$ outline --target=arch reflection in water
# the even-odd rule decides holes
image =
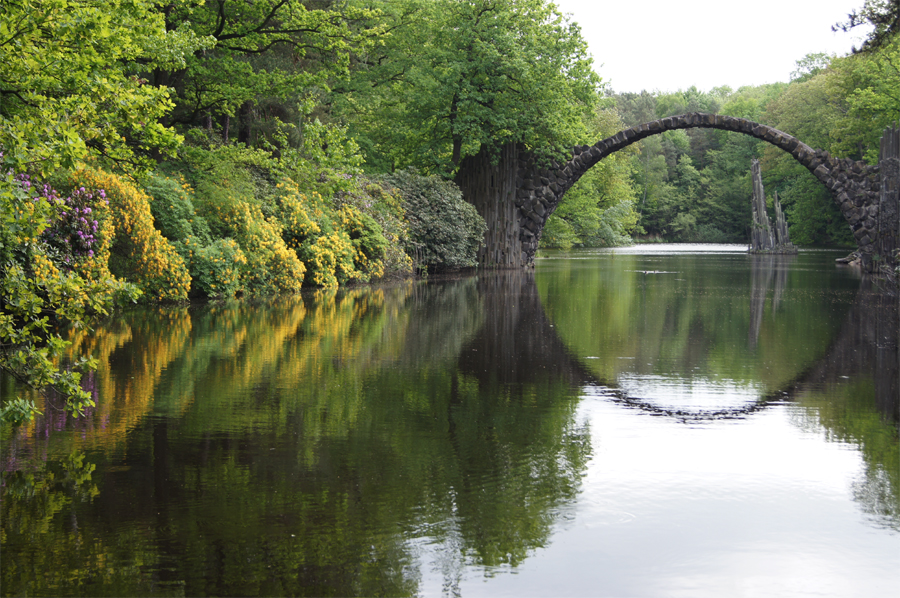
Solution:
[[[570,588],[603,575],[601,588],[630,588],[632,594],[653,595],[653,582],[633,570],[638,562],[612,558],[654,550],[662,559],[700,559],[712,539],[723,561],[736,556],[727,545],[746,537],[742,516],[763,528],[772,509],[764,486],[747,495],[742,466],[777,484],[777,496],[786,506],[819,504],[788,467],[768,477],[772,462],[752,460],[775,431],[782,447],[830,455],[844,471],[855,471],[854,494],[841,503],[841,486],[820,504],[837,505],[850,544],[868,546],[874,531],[893,528],[898,520],[896,439],[872,399],[879,382],[839,356],[879,336],[852,334],[857,293],[859,282],[831,273],[814,285],[803,253],[788,272],[778,307],[764,300],[756,348],[747,343],[752,317],[751,272],[744,256],[722,253],[711,264],[694,256],[617,256],[599,264],[596,258],[538,264],[538,273],[505,273],[275,301],[132,314],[116,323],[97,375],[102,420],[35,426],[13,434],[3,429],[3,589],[11,593],[54,594],[409,595],[499,592],[513,578]],[[665,500],[676,496],[704,522],[696,497],[714,500],[727,490],[746,511],[721,510],[717,522],[735,536],[709,538],[698,525],[690,544],[697,552],[666,553],[666,546],[684,547],[681,517]],[[677,441],[686,458],[698,460],[727,446],[743,455],[726,478],[684,477],[672,449]],[[807,550],[835,521],[813,519],[796,528],[804,543],[775,545]],[[818,484],[820,470],[808,472],[801,452],[791,455],[805,483]],[[571,531],[584,528],[582,556],[564,552]],[[696,426],[682,425],[716,413],[718,403],[733,419]],[[631,467],[639,453],[650,453],[651,477]],[[587,479],[613,470],[623,474],[586,487]],[[667,384],[692,389],[673,403]],[[855,503],[872,520],[858,526]],[[642,275],[634,271],[678,271],[678,275]],[[554,574],[535,581],[533,571],[554,570]]]
[[[670,375],[646,375],[623,373],[617,380],[617,398],[622,402],[653,413],[689,420],[737,418],[760,409],[766,403],[765,390],[761,385],[730,380],[716,380],[700,377],[687,378]]]

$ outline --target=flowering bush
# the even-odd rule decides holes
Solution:
[[[117,302],[137,299],[139,290],[112,277],[91,271],[91,276],[82,276],[83,266],[92,264],[93,241],[83,241],[76,232],[94,231],[93,221],[89,222],[82,205],[77,217],[67,220],[79,243],[74,252],[55,251],[45,234],[50,224],[60,225],[55,214],[66,204],[49,185],[33,185],[29,177],[8,172],[0,176],[0,368],[22,383],[36,389],[54,388],[68,399],[67,408],[76,414],[93,405],[92,397],[79,386],[82,372],[92,369],[96,364],[88,357],[77,358],[64,370],[55,365],[69,344],[61,338],[57,328],[67,325],[82,326],[92,315],[108,313]],[[14,422],[29,419],[38,411],[32,401],[16,397],[0,403],[0,422]],[[67,230],[64,224],[58,231]]]
[[[258,206],[234,197],[225,191],[214,203],[207,201],[204,215],[210,223],[210,227],[219,237],[235,239],[246,259],[246,263],[241,269],[241,279],[244,292],[255,294],[290,293],[300,291],[306,268],[295,253],[287,245],[282,237],[283,227],[276,217],[266,218]]]
[[[94,194],[81,187],[73,191],[68,197],[63,198],[45,184],[44,195],[55,208],[56,213],[53,222],[44,232],[42,237],[49,247],[60,256],[60,261],[72,270],[76,263],[93,257],[101,243],[100,219],[105,220],[109,203],[103,190],[98,190],[96,200]],[[101,208],[95,204],[103,204]]]
[[[353,260],[356,280],[365,281],[380,278],[384,273],[384,265],[383,260],[389,243],[382,233],[381,228],[374,219],[349,205],[344,205],[338,212],[342,229],[346,231],[354,250]]]
[[[132,183],[117,175],[90,169],[75,171],[70,177],[70,181],[76,188],[104,189],[109,203],[114,238],[107,263],[110,271],[138,285],[148,299],[159,301],[181,301],[187,299],[191,281],[189,273],[183,259],[168,241],[154,226],[149,197]]]
[[[344,231],[336,231],[307,240],[302,244],[297,253],[308,266],[307,275],[307,282],[313,285],[323,287],[333,287],[359,277],[354,266],[355,251],[349,236]]]

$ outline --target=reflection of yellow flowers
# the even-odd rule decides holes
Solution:
[[[202,418],[214,410],[221,425],[256,426],[260,417],[273,418],[272,410],[260,410],[251,390],[265,383],[287,388],[296,386],[299,379],[310,388],[322,389],[328,386],[318,383],[334,375],[335,360],[350,363],[361,373],[379,359],[391,359],[403,350],[405,317],[397,317],[405,298],[411,297],[413,285],[390,290],[394,300],[387,300],[383,289],[365,288],[319,290],[313,304],[298,296],[277,297],[262,309],[242,301],[210,306],[198,314],[183,306],[141,310],[99,325],[96,330],[77,329],[71,337],[70,355],[93,354],[100,362],[94,382],[98,400],[92,416],[80,423],[80,433],[52,434],[45,451],[52,457],[65,455],[75,449],[112,451],[122,446],[127,433],[152,412],[183,418]],[[331,408],[321,410],[327,417],[305,420],[303,432],[313,438],[327,434],[340,435],[348,433],[364,409],[364,394],[345,388],[338,393],[316,390],[301,399],[313,403],[337,400]],[[195,383],[204,387],[202,404],[193,402],[198,395]],[[127,366],[114,359],[113,355],[129,354]],[[33,436],[34,423],[21,433]]]

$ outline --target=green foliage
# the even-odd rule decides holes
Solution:
[[[679,241],[720,242],[745,242],[749,234],[751,186],[748,167],[752,159],[762,157],[766,189],[779,195],[787,216],[792,238],[796,243],[853,244],[847,226],[827,190],[791,157],[778,148],[746,135],[712,129],[686,129],[650,137],[639,143],[640,154],[633,157],[634,180],[638,193],[639,226],[649,234]],[[900,60],[895,42],[872,54],[838,58],[813,53],[799,61],[791,83],[746,87],[733,91],[723,87],[704,94],[693,88],[669,94],[624,94],[616,98],[618,111],[629,126],[692,110],[721,113],[768,124],[799,138],[812,147],[823,149],[836,156],[875,161],[882,130],[900,116]]]
[[[417,267],[438,270],[472,267],[476,265],[477,250],[481,247],[486,226],[484,220],[471,204],[464,201],[458,187],[451,182],[442,180],[434,176],[423,176],[412,170],[397,172],[384,178],[384,183],[398,189],[403,202],[403,206],[409,225],[409,238],[406,252],[413,257]]]
[[[897,38],[900,33],[900,4],[895,0],[865,0],[862,7],[851,11],[847,16],[847,21],[837,23],[831,27],[833,31],[841,30],[846,32],[861,25],[871,25],[872,29],[867,34],[861,49],[854,48],[854,53],[858,52],[869,53],[876,51]]]
[[[590,169],[564,196],[560,204],[548,220],[541,238],[541,247],[558,247],[567,249],[575,245],[592,247],[624,245],[631,242],[630,234],[637,224],[638,215],[635,210],[636,196],[631,176],[633,171],[631,158],[634,153],[632,148],[608,157]],[[617,113],[610,105],[599,109],[586,119],[587,125],[592,131],[592,138],[601,139],[612,135],[625,128]]]
[[[335,198],[336,204],[340,206],[350,205],[367,218],[371,218],[374,222],[366,226],[386,241],[381,251],[381,259],[384,276],[404,276],[412,273],[412,260],[403,249],[409,244],[409,225],[407,221],[402,198],[396,191],[364,177],[354,177],[354,188],[347,192],[338,194]],[[380,240],[375,242],[380,245]]]
[[[395,197],[351,172],[359,157],[349,154],[355,148],[339,128],[321,127],[315,137],[335,153],[300,150],[282,151],[278,159],[265,149],[222,144],[213,137],[193,137],[206,145],[184,147],[179,161],[166,163],[165,171],[185,178],[181,185],[157,182],[151,185],[159,197],[160,226],[175,238],[190,228],[199,238],[192,243],[190,255],[181,252],[192,263],[211,249],[198,253],[206,244],[204,231],[208,230],[211,239],[235,240],[242,252],[215,264],[228,263],[226,270],[240,269],[243,283],[235,292],[257,294],[299,290],[302,282],[319,287],[374,280],[384,275],[409,273],[411,265],[402,248],[407,236],[402,207]],[[216,289],[234,289],[220,267]],[[192,293],[205,294],[212,287],[204,283],[202,292],[196,283]],[[206,264],[191,275],[210,275]]]
[[[799,164],[779,162],[767,174],[772,181],[771,188],[778,189],[778,195],[790,224],[791,241],[800,245],[854,246],[854,241],[846,221],[841,214],[828,190]]]
[[[191,295],[210,298],[230,298],[244,290],[241,274],[248,261],[237,242],[230,238],[218,239],[211,243],[206,243],[198,237],[189,236],[176,245],[191,274]]]
[[[797,69],[791,73],[791,80],[800,82],[805,81],[822,72],[836,56],[823,53],[811,53],[806,55],[803,59],[796,61]]]
[[[356,141],[348,136],[346,127],[322,122],[318,119],[305,112],[300,127],[284,126],[286,131],[296,131],[299,135],[298,144],[280,149],[280,164],[285,173],[301,188],[308,192],[314,191],[325,197],[332,197],[351,192],[356,186],[353,177],[360,173],[363,159]]]
[[[838,157],[844,157],[876,163],[882,131],[900,116],[900,38],[896,38],[876,51],[845,57],[832,59],[829,64],[791,83],[782,94],[767,105],[764,116],[768,123]],[[829,192],[787,154],[773,148],[765,148],[763,165],[767,189],[778,192],[787,216],[792,237],[798,243],[854,245],[847,225]]]
[[[210,242],[208,223],[204,219],[196,214],[190,192],[189,185],[153,173],[143,181],[143,187],[152,200],[150,204],[155,226],[165,238],[172,242],[177,242],[193,237],[205,244]]]
[[[375,169],[385,171],[412,166],[449,176],[465,156],[475,155],[483,148],[493,151],[512,141],[521,142],[539,151],[563,151],[583,138],[582,112],[589,112],[596,102],[600,79],[591,69],[592,62],[578,26],[560,14],[554,5],[544,0],[478,0],[473,2],[408,0],[366,3],[382,10],[393,29],[382,45],[372,48],[349,82],[335,98],[337,112],[352,123],[352,131]]]
[[[154,0],[116,0],[100,3],[89,0],[13,0],[0,4],[0,144],[4,148],[6,165],[49,173],[58,167],[74,167],[89,155],[106,161],[147,164],[148,149],[172,150],[179,141],[175,133],[158,122],[172,106],[167,88],[146,85],[137,73],[151,68],[183,68],[185,56],[208,45],[186,25],[168,29]]]
[[[174,89],[176,95],[172,121],[180,125],[214,127],[227,143],[231,136],[247,146],[271,141],[279,135],[279,124],[307,120],[307,100],[327,91],[335,79],[348,75],[352,54],[363,54],[382,36],[381,26],[364,27],[360,23],[375,16],[371,10],[342,3],[338,6],[326,2],[321,8],[299,0],[261,0],[245,2],[223,0],[218,2],[187,2],[170,4],[158,10],[170,30],[189,22],[192,29],[210,40],[210,47],[187,55],[183,68],[157,69],[152,75],[154,84]]]

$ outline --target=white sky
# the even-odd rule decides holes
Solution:
[[[845,19],[849,12],[863,5],[864,0],[752,0],[748,2],[731,0],[552,0],[564,14],[569,13],[580,26],[595,62],[594,69],[617,92],[674,91],[694,85],[703,92],[725,84],[736,90],[740,86],[788,81],[797,61],[810,53],[822,52],[843,55],[860,42],[861,33],[833,33],[830,26]]]

